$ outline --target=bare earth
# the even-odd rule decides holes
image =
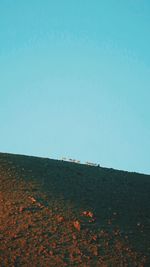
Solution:
[[[146,175],[119,171],[112,169],[102,168],[49,159],[17,155],[0,153],[0,267],[15,266],[33,267],[56,266],[113,267],[146,267],[150,266],[150,175]]]

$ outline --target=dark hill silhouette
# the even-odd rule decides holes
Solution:
[[[149,226],[150,222],[150,175],[134,173],[99,167],[91,166],[58,160],[2,153],[0,153],[0,262],[0,266],[93,266],[133,266],[150,266],[150,230]]]

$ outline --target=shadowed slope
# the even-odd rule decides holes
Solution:
[[[74,163],[35,157],[24,156],[0,153],[0,215],[1,219],[0,224],[1,235],[0,256],[1,266],[109,266],[148,266],[150,250],[150,231],[149,227],[150,219],[150,176],[141,174],[125,172],[106,168],[94,167]]]

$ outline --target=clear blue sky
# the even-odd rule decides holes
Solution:
[[[33,155],[54,158],[68,157],[84,161],[99,163],[103,166],[139,172],[150,173],[150,0],[93,0],[57,0],[53,1],[47,0],[0,0],[0,151],[21,154]]]

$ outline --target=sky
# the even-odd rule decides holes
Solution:
[[[0,152],[30,155],[59,159],[63,157],[81,160],[81,162],[89,161],[100,164],[101,166],[150,174],[150,48],[150,0],[144,0],[66,0],[28,0],[24,1],[16,0],[0,0]]]

